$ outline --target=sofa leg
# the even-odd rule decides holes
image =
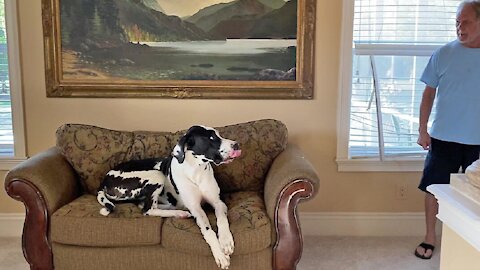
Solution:
[[[294,270],[301,257],[303,246],[303,240],[296,210],[298,204],[300,200],[306,199],[312,196],[314,191],[314,186],[310,181],[300,180],[296,180],[288,185],[283,189],[277,202],[277,207],[275,213],[275,226],[277,235],[277,239],[273,251],[273,269],[278,270]]]
[[[29,182],[22,179],[16,179],[5,186],[6,191],[9,196],[24,203],[26,210],[26,214],[22,237],[22,247],[24,256],[29,265],[32,270],[49,270],[53,269],[53,257],[50,243],[48,237],[49,224],[46,203],[37,187]]]

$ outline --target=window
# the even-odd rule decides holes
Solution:
[[[461,0],[344,0],[341,73],[343,77],[340,84],[339,119],[337,158],[340,170],[408,170],[417,171],[423,169],[423,162],[426,151],[417,145],[419,108],[423,91],[425,86],[419,79],[433,51],[446,43],[455,39],[455,23],[457,7]],[[430,120],[435,116],[434,108]]]
[[[21,91],[20,60],[19,55],[17,12],[17,2],[13,0],[10,1],[0,0],[0,169],[7,170],[20,161],[25,160],[24,126],[23,128],[23,109]]]

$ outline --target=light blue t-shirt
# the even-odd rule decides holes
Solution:
[[[430,87],[437,88],[436,95],[436,114],[431,127],[430,132],[430,136],[440,140],[472,145],[480,145],[480,48],[470,48],[463,46],[459,41],[452,41],[439,49],[433,53],[428,64],[425,69],[420,80]]]

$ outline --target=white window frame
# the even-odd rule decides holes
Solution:
[[[21,162],[27,159],[26,152],[24,118],[23,104],[22,81],[20,59],[20,50],[18,24],[18,0],[5,0],[5,18],[7,41],[8,50],[9,68],[10,92],[12,111],[12,122],[14,138],[14,155],[10,157],[4,157],[0,158],[0,170],[9,170]]]
[[[349,143],[350,114],[351,98],[352,76],[352,63],[353,57],[352,46],[353,38],[354,8],[355,0],[343,0],[342,21],[342,30],[340,52],[339,79],[339,91],[337,107],[337,156],[336,160],[339,171],[362,171],[369,172],[373,171],[382,172],[419,172],[423,170],[424,162],[424,158],[420,157],[387,157],[382,160],[379,158],[359,158],[351,159],[349,156],[349,151],[348,147]],[[386,45],[380,50],[389,55],[410,55],[407,51],[399,52],[394,45]],[[423,55],[429,55],[439,46],[431,46],[427,45],[420,48]],[[359,49],[363,53],[368,53],[369,45],[361,45]],[[418,52],[419,46],[414,50]],[[376,50],[378,53],[378,45]],[[403,45],[402,49],[406,48]]]

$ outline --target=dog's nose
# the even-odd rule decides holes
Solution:
[[[235,142],[233,145],[233,150],[239,150],[240,149],[239,144]]]

